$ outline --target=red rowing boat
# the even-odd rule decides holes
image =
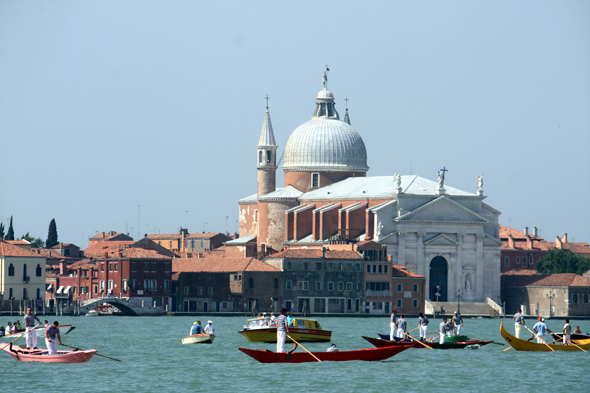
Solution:
[[[10,344],[0,347],[17,361],[51,362],[60,363],[82,363],[86,362],[97,352],[95,349],[89,350],[67,351],[57,351],[57,355],[48,355],[48,350],[44,349],[32,349],[28,350],[24,347],[16,346]]]
[[[313,352],[313,354],[322,361],[350,361],[354,360],[373,361],[385,360],[411,347],[410,345],[399,344],[401,345],[391,346],[383,348],[372,348],[349,351],[325,352]],[[317,360],[307,352],[299,352],[290,354],[286,353],[278,353],[267,350],[256,350],[243,348],[238,349],[261,363],[293,363],[316,362]]]

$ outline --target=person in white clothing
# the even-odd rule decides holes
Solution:
[[[405,319],[403,313],[398,320],[397,323],[397,337],[404,341],[405,337],[405,334],[404,334],[406,330],[407,322]]]
[[[212,322],[213,321],[209,320],[204,330],[206,334],[214,334],[215,330],[215,328],[212,324]]]
[[[420,337],[420,341],[424,342],[427,338],[428,327],[429,321],[427,317],[422,313],[419,313],[419,322],[418,326],[419,326]]]
[[[25,326],[26,332],[26,343],[27,349],[32,347],[37,350],[37,337],[35,329],[36,328],[35,319],[41,325],[41,322],[36,315],[32,313],[32,309],[28,308],[25,316],[23,320]]]
[[[287,309],[282,307],[281,311],[281,315],[277,319],[277,353],[284,353],[284,346],[286,339],[287,334],[289,333],[289,329],[287,319]]]
[[[525,323],[524,318],[522,314],[522,310],[520,308],[517,313],[514,315],[513,319],[515,322],[515,337],[520,338],[520,335],[522,326],[525,326]]]
[[[58,327],[59,324],[58,321],[55,321],[52,326],[47,328],[45,334],[45,340],[49,355],[57,355],[57,346],[56,337],[61,345],[62,344],[61,340],[60,331]]]
[[[338,352],[338,350],[336,346],[336,344],[332,344],[327,350],[326,352]]]
[[[452,319],[456,335],[461,335],[461,329],[463,325],[463,321],[461,316],[459,315],[457,311],[455,311]]]
[[[391,316],[390,329],[390,341],[394,341],[394,337],[398,336],[397,335],[396,333],[397,327],[397,322],[395,312],[397,311],[394,309],[393,308]]]

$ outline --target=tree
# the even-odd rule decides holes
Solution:
[[[58,244],[59,244],[57,231],[55,219],[53,218],[50,223],[48,232],[48,236],[46,242],[46,248],[51,248]]]
[[[538,272],[547,274],[562,273],[571,273],[582,274],[590,269],[590,259],[576,254],[568,250],[554,248],[548,251],[547,255],[538,261],[535,267]]]
[[[0,240],[3,240],[5,235],[5,228],[3,223],[0,223]]]
[[[13,221],[13,217],[11,215],[10,221],[9,228],[5,238],[3,239],[6,240],[15,240],[14,237]]]
[[[28,233],[30,232],[27,232],[27,234],[22,236],[19,240],[25,240],[29,242],[33,248],[43,248],[45,244],[45,242],[40,238],[35,238]]]

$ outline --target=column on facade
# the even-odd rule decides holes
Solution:
[[[423,232],[418,232],[417,235],[417,255],[416,260],[417,266],[416,273],[425,276],[426,270],[425,266],[424,243],[424,239],[425,233]]]
[[[462,259],[463,250],[464,234],[457,234],[457,239],[458,239],[456,263],[455,265],[456,269],[454,276],[455,280],[455,285],[450,288],[454,288],[452,294],[454,297],[459,289],[462,295],[464,293],[463,276],[463,257]]]
[[[475,294],[476,300],[483,301],[483,290],[484,268],[483,241],[485,235],[482,233],[476,233],[476,263]]]
[[[406,232],[399,231],[397,232],[398,238],[398,250],[397,264],[404,266],[405,266],[405,240]]]

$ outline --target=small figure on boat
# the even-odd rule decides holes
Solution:
[[[214,334],[215,330],[215,327],[213,325],[211,320],[209,320],[204,330],[206,334]]]
[[[551,333],[546,324],[544,318],[540,317],[539,318],[539,322],[536,323],[533,327],[533,331],[536,333],[537,343],[544,343],[546,342],[545,337],[546,333],[549,332]]]
[[[397,323],[397,337],[403,340],[404,339],[407,325],[407,321],[404,319],[404,315],[402,314],[398,320]]]
[[[12,322],[8,322],[8,323],[5,329],[5,335],[8,335],[12,333],[13,327]]]
[[[440,344],[444,344],[445,342],[446,336],[451,334],[450,333],[449,325],[447,322],[447,318],[443,318],[443,321],[440,323],[439,328]]]
[[[23,320],[25,325],[26,333],[26,345],[27,349],[32,348],[37,349],[37,336],[35,330],[36,325],[35,324],[35,319],[40,325],[41,322],[36,315],[32,313],[32,309],[28,307],[27,312]]]
[[[570,324],[569,323],[569,319],[565,319],[565,324],[563,328],[563,345],[571,345],[571,332],[572,328]]]
[[[16,332],[20,330],[22,330],[22,326],[19,320],[17,320],[14,324],[14,326],[13,331]]]
[[[294,322],[294,318],[292,314],[293,313],[288,313],[287,322],[290,327],[293,327]]]
[[[59,325],[58,321],[54,321],[53,325],[47,328],[45,334],[45,340],[49,355],[57,355],[57,348],[56,337],[60,345],[62,345],[60,333],[58,326]]]
[[[201,321],[195,321],[190,331],[190,335],[201,334],[203,333],[203,329],[201,325]]]
[[[284,346],[286,339],[286,337],[289,332],[288,324],[287,319],[287,309],[282,307],[281,311],[281,315],[277,319],[277,353],[284,353]]]
[[[455,311],[454,314],[453,319],[452,317],[455,333],[455,335],[461,335],[461,329],[463,325],[463,321],[461,316],[459,315],[457,311]]]
[[[264,311],[261,317],[259,315],[260,320],[259,322],[259,326],[268,326],[267,315]]]
[[[525,326],[525,323],[524,318],[522,314],[522,310],[520,308],[514,316],[513,319],[515,322],[515,336],[516,338],[520,338],[520,334],[522,326]]]
[[[419,313],[419,319],[418,324],[420,337],[420,341],[424,342],[426,340],[427,336],[429,320],[428,319],[423,313]]]
[[[337,349],[336,344],[332,344],[327,350],[326,352],[338,352],[338,347]]]
[[[575,330],[574,331],[575,334],[582,334],[582,332],[579,327],[580,326],[576,326]]]
[[[398,336],[397,335],[397,331],[396,330],[398,325],[397,322],[395,312],[397,311],[394,309],[393,308],[391,316],[390,329],[390,341],[394,341],[394,337]]]
[[[276,322],[277,320],[276,316],[272,313],[271,314],[271,322],[270,326],[276,326]]]
[[[44,328],[48,328],[50,326],[48,321],[46,319],[44,322]]]

